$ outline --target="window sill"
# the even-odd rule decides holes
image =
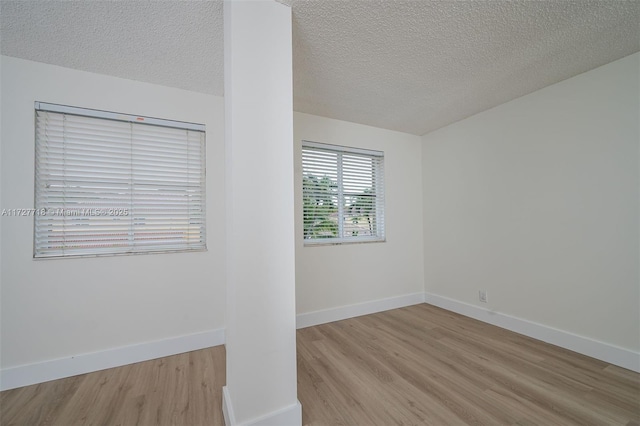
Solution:
[[[359,244],[382,243],[386,243],[386,238],[377,238],[373,239],[363,239],[359,240],[339,239],[315,240],[304,240],[303,247],[310,247],[331,246],[348,245]]]

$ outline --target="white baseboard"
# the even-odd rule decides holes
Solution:
[[[225,332],[223,328],[209,331],[121,347],[98,352],[83,354],[31,364],[8,368],[0,370],[0,391],[101,370],[172,355],[224,344],[225,340]]]
[[[230,395],[227,386],[223,386],[223,404],[222,404],[225,426],[302,426],[302,406],[297,399],[296,403],[278,410],[239,424],[236,420]]]
[[[430,293],[415,293],[406,295],[345,306],[297,315],[297,328],[302,328],[422,303],[426,303],[540,340],[640,373],[640,353],[519,318]],[[125,365],[224,344],[225,340],[225,329],[217,329],[210,331],[133,345],[9,368],[0,370],[0,391]],[[225,414],[225,420],[228,426],[236,423]],[[295,410],[293,406],[284,410],[291,415]],[[223,403],[223,412],[227,407]]]
[[[296,320],[296,325],[298,329],[355,317],[370,314],[417,304],[424,303],[425,293],[416,293],[365,302],[301,314],[297,315]]]
[[[561,330],[530,321],[493,311],[445,297],[425,292],[425,302],[432,305],[506,329],[579,353],[640,373],[640,353]]]
[[[235,412],[233,409],[231,398],[227,386],[223,386],[222,391],[222,407],[225,426],[229,426],[236,425]]]

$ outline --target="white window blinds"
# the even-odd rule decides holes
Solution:
[[[385,239],[384,226],[384,156],[383,152],[342,147],[312,142],[303,141],[302,154],[303,180],[303,223],[305,244],[375,241],[381,241]]]
[[[205,217],[205,126],[193,124],[41,103],[36,103],[35,209],[34,258],[42,258],[201,250],[206,249]]]

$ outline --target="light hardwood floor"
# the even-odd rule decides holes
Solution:
[[[221,407],[222,387],[225,383],[225,353],[223,345],[211,348],[72,377],[6,391],[0,394],[0,426],[21,425],[57,425],[61,426],[90,425],[220,425],[224,424]]]
[[[305,425],[580,425],[640,425],[640,375],[636,373],[424,304],[298,330],[298,391]],[[221,388],[225,382],[225,355],[222,346],[3,392],[0,396],[1,425],[222,425]]]

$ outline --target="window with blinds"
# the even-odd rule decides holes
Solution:
[[[341,243],[352,242],[385,241],[384,224],[384,152],[365,150],[311,142],[303,141],[302,152],[303,186],[303,223],[305,244]]]
[[[34,258],[49,258],[206,250],[205,218],[205,126],[201,125],[36,102],[36,117]]]

